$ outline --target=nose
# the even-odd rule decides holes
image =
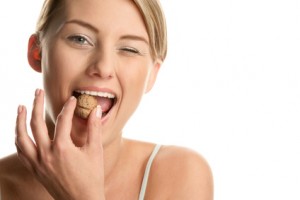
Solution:
[[[99,50],[96,54],[96,51],[92,57],[89,67],[87,69],[88,76],[99,77],[103,79],[109,79],[113,77],[114,76],[115,66],[115,62],[113,58],[113,54],[108,51],[104,51],[103,49],[101,50]]]

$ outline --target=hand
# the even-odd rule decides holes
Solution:
[[[26,168],[33,173],[33,174],[55,199],[71,200],[80,199],[104,199],[104,186],[103,153],[101,127],[101,109],[99,106],[91,112],[88,121],[88,132],[87,141],[85,145],[81,147],[76,147],[72,141],[71,137],[72,119],[76,103],[76,98],[72,97],[66,102],[61,112],[58,116],[56,121],[54,137],[53,141],[49,138],[46,124],[43,118],[44,94],[43,90],[37,90],[35,96],[31,121],[31,128],[35,143],[28,135],[26,125],[26,108],[19,105],[16,126],[16,138],[15,142],[19,158]]]

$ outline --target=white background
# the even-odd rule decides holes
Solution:
[[[168,56],[163,66],[153,91],[146,95],[142,104],[123,132],[125,136],[165,144],[172,144],[184,146],[194,149],[204,155],[212,167],[215,183],[215,199],[236,200],[283,200],[300,200],[300,75],[300,2],[296,0],[212,0],[208,1],[184,0],[162,0],[168,22],[169,48]],[[14,152],[14,126],[18,104],[24,104],[31,108],[35,88],[42,87],[40,75],[32,71],[28,66],[26,58],[27,39],[34,30],[35,24],[42,2],[35,0],[13,0],[2,2],[0,8],[1,43],[0,50],[0,88],[1,93],[0,128],[0,158]]]

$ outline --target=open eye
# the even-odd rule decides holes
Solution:
[[[67,37],[68,41],[69,41],[74,44],[76,45],[83,46],[94,46],[93,44],[86,36],[82,35],[71,35]]]

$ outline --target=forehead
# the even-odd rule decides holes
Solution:
[[[140,34],[147,35],[146,27],[144,23],[143,18],[139,10],[135,4],[132,0],[65,0],[64,11],[64,18],[63,22],[71,20],[81,20],[90,24],[95,27],[101,31],[105,30],[110,31],[125,30],[129,30],[137,32]]]

